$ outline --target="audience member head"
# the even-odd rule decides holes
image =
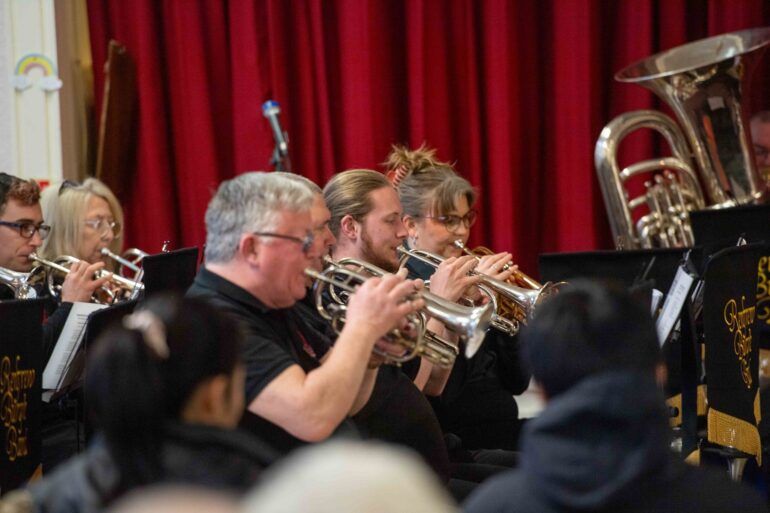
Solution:
[[[108,509],[108,513],[238,513],[239,507],[236,498],[221,492],[190,486],[161,485],[163,486],[145,487],[128,494]]]
[[[121,252],[121,237],[124,224],[123,211],[116,197],[104,183],[94,178],[88,178],[81,184],[69,181],[47,188],[42,195],[43,218],[49,219],[52,227],[51,234],[44,243],[41,254],[50,260],[63,255],[69,255],[90,263],[105,262],[107,268],[115,269],[115,263],[100,253],[104,247],[117,254]]]
[[[399,448],[379,444],[358,442],[330,442],[297,451],[275,467],[244,505],[243,513],[256,513],[260,512],[285,513],[301,511],[308,513],[451,513],[458,511],[450,498],[433,475],[416,455]]]
[[[109,449],[119,469],[125,489],[151,482],[161,476],[160,451],[165,425],[169,422],[203,424],[231,428],[236,426],[244,410],[244,371],[239,359],[240,332],[230,319],[212,307],[199,301],[171,296],[158,296],[147,301],[142,308],[123,319],[122,324],[110,328],[100,337],[91,353],[85,387],[96,426],[103,432]]]
[[[406,234],[401,218],[402,210],[398,195],[392,185],[383,174],[372,170],[356,169],[342,172],[334,176],[324,188],[324,198],[331,213],[330,228],[336,238],[335,257],[351,257],[363,260],[392,272],[397,270],[399,258],[396,248],[402,244]]]
[[[43,224],[43,214],[39,203],[40,195],[40,190],[36,182],[32,180],[26,180],[4,173],[0,173],[0,267],[19,272],[27,272],[32,268],[33,262],[29,260],[28,256],[39,248],[50,231],[49,225]]]
[[[208,206],[205,218],[207,231],[206,248],[206,267],[249,291],[270,308],[287,308],[303,297],[306,291],[304,270],[312,265],[318,257],[318,249],[313,232],[311,213],[314,198],[312,190],[299,180],[275,173],[249,172],[222,183]]]
[[[586,377],[604,372],[621,370],[648,373],[654,379],[660,360],[659,349],[655,326],[648,309],[640,304],[622,289],[590,282],[577,281],[568,285],[556,296],[550,299],[539,308],[535,317],[523,331],[521,337],[525,357],[534,378],[541,386],[547,397],[551,398],[566,391]]]
[[[466,244],[470,234],[470,229],[476,218],[476,213],[473,209],[476,199],[476,193],[468,181],[457,174],[450,164],[436,160],[435,151],[423,145],[418,150],[410,151],[402,147],[394,147],[386,162],[394,172],[394,178],[398,184],[399,195],[404,211],[404,223],[408,231],[409,243],[412,248],[426,250],[445,257],[460,256],[463,252],[453,244],[458,240]]]

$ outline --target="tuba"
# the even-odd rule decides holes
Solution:
[[[119,275],[102,270],[97,272],[97,279],[109,273],[109,283],[112,287],[104,286],[95,293],[92,299],[94,303],[113,304],[120,301],[138,298],[140,293],[144,290],[144,286],[141,282],[130,280]],[[52,261],[41,258],[35,253],[31,253],[29,259],[40,264],[29,274],[34,275],[45,273],[48,290],[52,297],[59,297],[62,277],[70,272],[70,266],[80,260],[74,257],[66,255],[58,257]]]
[[[770,40],[770,27],[736,32],[699,40],[652,56],[629,66],[614,75],[618,81],[640,84],[653,91],[670,106],[680,122],[682,129],[667,116],[655,111],[646,110],[627,113],[616,118],[603,129],[596,144],[594,158],[597,173],[616,246],[621,249],[688,246],[694,243],[688,212],[705,208],[724,208],[738,205],[764,202],[765,185],[758,175],[742,104],[749,77]],[[662,134],[673,152],[671,157],[648,160],[620,169],[617,160],[617,149],[624,136],[639,128],[651,128]],[[625,185],[632,177],[646,175],[645,194],[632,198]]]

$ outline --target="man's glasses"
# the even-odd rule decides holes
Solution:
[[[254,235],[267,237],[271,237],[278,238],[295,242],[301,244],[301,250],[306,255],[311,248],[313,244],[315,236],[312,232],[308,232],[306,236],[303,238],[287,235],[274,233],[270,232],[253,232]]]
[[[463,216],[452,215],[430,216],[419,216],[428,219],[432,219],[444,225],[448,231],[453,232],[459,229],[461,222],[466,228],[470,228],[475,222],[477,218],[477,210],[470,210]]]
[[[36,230],[39,234],[41,239],[45,239],[50,234],[51,228],[50,226],[42,223],[38,224],[29,221],[17,222],[0,221],[0,225],[17,229],[22,237],[29,239],[33,237]]]
[[[113,220],[108,220],[104,218],[99,218],[95,219],[89,219],[84,221],[85,224],[96,231],[101,237],[111,231],[114,237],[118,238],[121,234],[122,225],[118,222]]]

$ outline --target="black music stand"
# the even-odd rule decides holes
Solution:
[[[756,242],[770,241],[770,205],[749,205],[723,209],[705,210],[690,212],[690,217],[696,245],[706,246],[726,240],[730,240],[734,243],[741,236],[751,243]]]
[[[756,244],[728,248],[712,255],[707,264],[704,276],[703,303],[703,325],[706,348],[706,364],[707,396],[709,407],[707,418],[707,443],[702,450],[715,451],[728,459],[731,477],[739,482],[745,462],[752,456],[761,462],[761,445],[758,425],[760,417],[759,386],[759,347],[753,334],[754,328],[756,296],[756,272],[758,259],[769,250],[764,244]]]
[[[91,313],[88,318],[82,346],[84,366],[84,372],[88,372],[87,357],[89,351],[94,347],[96,342],[99,338],[110,326],[118,324],[124,316],[132,313],[137,304],[137,300],[127,300]],[[83,392],[83,404],[81,410],[81,416],[85,430],[86,440],[89,440],[93,430],[89,420],[87,402],[88,398],[84,390]]]
[[[196,275],[198,262],[198,247],[190,247],[147,256],[142,260],[143,276],[143,282],[145,287],[144,298],[148,298],[153,295],[160,292],[173,291],[183,294],[191,285]]]
[[[41,471],[41,449],[42,439],[41,426],[42,404],[41,396],[42,370],[42,324],[45,299],[16,301],[0,301],[0,373],[5,379],[14,376],[14,380],[0,379],[0,396],[4,413],[13,411],[17,420],[9,422],[9,426],[4,422],[0,423],[0,495],[20,486]],[[9,389],[9,381],[17,385]]]
[[[653,280],[653,286],[665,293],[672,282],[678,266],[687,250],[682,248],[660,249],[617,251],[601,251],[541,254],[539,258],[539,269],[542,280],[555,282],[574,280],[580,278],[616,281],[630,288],[646,280]]]

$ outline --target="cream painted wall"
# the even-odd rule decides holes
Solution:
[[[55,23],[54,0],[1,0],[0,5],[0,81],[0,169],[27,178],[32,178],[42,181],[54,182],[62,179],[62,157],[59,95],[61,91],[55,89],[58,76],[56,30]],[[22,89],[13,86],[25,82],[26,87]]]

